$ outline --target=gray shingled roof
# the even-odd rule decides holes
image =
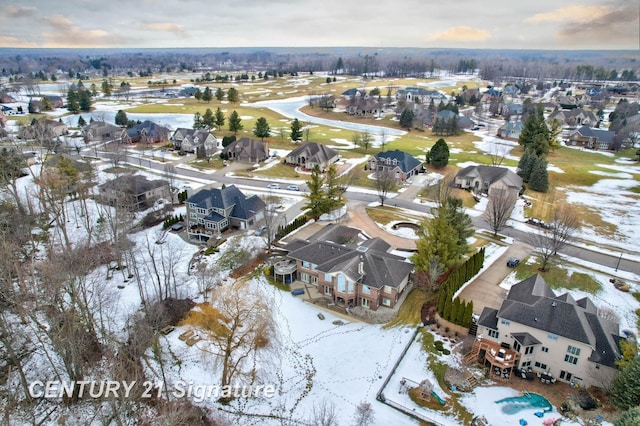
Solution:
[[[307,158],[307,162],[318,163],[325,163],[338,156],[338,151],[323,144],[312,142],[306,142],[290,152],[286,157],[293,157],[304,156]]]
[[[355,282],[358,282],[373,288],[380,288],[384,286],[397,287],[409,274],[413,268],[413,264],[407,262],[401,257],[387,252],[383,248],[389,248],[389,245],[377,238],[370,240],[367,244],[355,245],[344,245],[329,241],[318,241],[321,236],[335,237],[347,233],[349,242],[354,242],[360,231],[354,228],[332,225],[328,231],[323,229],[317,233],[305,244],[300,239],[289,244],[286,249],[297,247],[288,254],[290,258],[308,262],[317,265],[316,270],[326,273],[335,273],[340,272],[346,275]],[[360,266],[361,262],[364,273],[360,274]]]
[[[497,318],[504,319],[586,344],[594,349],[590,359],[605,365],[614,366],[613,361],[619,354],[619,349],[617,345],[618,335],[618,324],[612,321],[603,319],[597,315],[597,309],[591,301],[583,299],[577,302],[568,293],[558,296],[551,290],[540,275],[535,275],[511,287],[507,298],[503,303],[497,314]]]
[[[520,345],[524,347],[529,346],[540,344],[541,342],[535,338],[535,337],[530,334],[526,332],[521,332],[523,333],[513,333],[511,334],[514,339],[515,340],[520,343]]]
[[[615,135],[615,132],[607,130],[597,129],[586,126],[582,126],[573,134],[578,133],[583,136],[588,137],[596,138],[596,140],[601,142],[608,143],[612,143]]]
[[[265,203],[256,194],[248,198],[234,185],[222,188],[203,189],[194,194],[186,200],[186,203],[195,204],[198,208],[210,209],[214,208],[223,209],[227,209],[232,208],[231,217],[246,219],[252,216],[258,211],[264,209]],[[252,209],[254,213],[250,213]]]
[[[506,184],[512,187],[520,189],[522,185],[522,178],[507,168],[501,167],[481,165],[471,165],[462,169],[457,173],[456,177],[461,179],[468,178],[473,178],[480,177],[483,182],[489,182],[489,186],[499,180],[503,180]]]
[[[421,162],[411,155],[405,152],[396,149],[396,150],[381,152],[375,155],[375,157],[379,162],[383,162],[387,159],[396,160],[398,166],[402,172],[407,173],[413,170],[422,165]]]
[[[486,307],[485,307],[482,312],[478,320],[478,325],[484,326],[494,330],[497,330],[498,317],[497,319],[498,310]]]
[[[156,136],[164,136],[170,134],[168,129],[153,122],[149,120],[145,120],[145,121],[131,128],[125,130],[127,136],[132,138],[137,136],[141,134],[143,130],[146,131],[146,135],[151,137]]]

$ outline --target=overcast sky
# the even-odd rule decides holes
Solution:
[[[636,0],[484,0],[368,0],[53,0],[0,0],[0,47],[127,47],[166,47],[337,46],[550,49],[640,49],[640,2]]]

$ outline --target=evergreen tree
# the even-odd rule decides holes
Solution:
[[[303,135],[301,122],[296,118],[292,121],[291,126],[291,140],[295,142],[297,142],[301,140]]]
[[[342,207],[345,203],[344,193],[345,189],[341,183],[338,174],[338,168],[332,164],[326,172],[325,181],[325,192],[327,200],[327,209],[326,214],[332,210]]]
[[[460,260],[469,250],[468,239],[473,236],[475,232],[472,220],[469,215],[465,212],[463,204],[461,199],[454,197],[449,197],[440,209],[440,214],[445,214],[448,222],[453,228],[455,231],[457,240],[456,244],[457,250],[457,256]]]
[[[239,101],[239,95],[238,90],[232,87],[228,89],[227,94],[227,98],[230,103],[238,103]]]
[[[610,391],[612,403],[619,408],[624,410],[628,410],[633,407],[640,405],[640,355],[634,358],[632,362],[619,372],[612,382]]]
[[[213,95],[211,91],[210,87],[206,87],[202,95],[202,100],[208,103],[213,99]]]
[[[237,111],[234,110],[231,114],[229,118],[229,130],[233,132],[235,136],[235,134],[239,131],[243,129],[243,125],[241,123],[241,119],[238,114]]]
[[[203,128],[204,126],[201,114],[198,112],[197,111],[194,115],[194,118],[193,129],[196,129],[195,130]]]
[[[525,121],[519,137],[519,144],[525,147],[525,149],[530,146],[535,146],[534,152],[548,152],[549,148],[551,145],[550,136],[550,132],[544,119],[543,112],[543,107],[539,104],[527,117]]]
[[[436,142],[430,151],[430,163],[439,168],[448,166],[449,154],[450,154],[448,146],[446,142],[443,138],[439,138]]]
[[[225,148],[230,144],[236,140],[236,136],[235,135],[231,135],[229,136],[224,136],[221,143],[224,148]]]
[[[547,162],[543,158],[537,157],[534,165],[532,169],[529,181],[529,188],[535,191],[541,192],[545,192],[548,190],[549,184],[547,166]]]
[[[438,265],[438,269],[442,271],[447,271],[458,262],[457,233],[454,228],[447,220],[446,215],[442,214],[435,214],[433,218],[425,218],[418,232],[420,237],[416,243],[416,252],[411,256],[411,260],[418,271],[429,271],[432,267],[432,261]]]
[[[265,137],[270,137],[270,128],[266,118],[262,117],[261,117],[256,120],[255,126],[253,130],[254,135],[262,139],[263,141]]]
[[[636,426],[640,425],[640,405],[635,407],[631,408],[623,413],[622,414],[619,419],[614,422],[614,426]]]
[[[215,97],[218,102],[219,100],[219,102],[223,100],[225,95],[223,90],[219,86],[216,91],[215,93]]]
[[[67,109],[74,114],[79,112],[80,108],[78,100],[78,95],[76,91],[74,89],[70,88],[68,91],[67,96]]]
[[[310,216],[316,220],[318,220],[322,214],[326,213],[329,211],[326,198],[323,190],[324,180],[319,166],[317,163],[312,170],[311,177],[305,182],[309,191],[303,195],[307,201],[302,208],[308,210]]]
[[[202,126],[208,129],[212,129],[215,125],[215,119],[213,113],[211,109],[207,108],[204,115],[202,117]]]
[[[412,127],[414,118],[414,113],[411,109],[407,108],[404,108],[400,116],[399,123],[402,128],[406,128],[409,129]]]
[[[445,302],[445,306],[444,306],[442,318],[448,321],[450,320],[453,307],[453,303],[451,300],[451,296],[449,292],[448,291],[446,297]]]
[[[101,89],[104,96],[110,96],[111,94],[111,90],[112,86],[107,80],[103,80],[101,85]]]
[[[82,116],[80,116],[78,120],[78,127],[82,127],[86,126],[87,123],[86,122]]]
[[[520,160],[518,165],[517,174],[522,178],[524,182],[528,182],[530,178],[531,172],[536,161],[537,157],[530,148],[525,150]]]
[[[198,101],[202,100],[203,95],[202,91],[198,88],[196,88],[194,92],[194,98]]]
[[[122,127],[126,127],[127,126],[129,121],[126,112],[122,110],[118,110],[115,116],[115,124]]]
[[[215,125],[219,128],[223,128],[221,127],[224,126],[226,118],[222,110],[218,107],[215,113],[214,121]]]
[[[79,110],[87,112],[91,110],[91,103],[92,105],[91,96],[89,90],[83,89],[78,91],[78,100]]]

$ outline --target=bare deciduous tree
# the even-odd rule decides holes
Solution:
[[[504,229],[513,209],[516,199],[516,195],[512,192],[505,189],[493,189],[490,194],[487,207],[482,217],[489,225],[495,236],[499,232]]]
[[[577,212],[571,206],[565,205],[560,205],[553,211],[551,221],[548,223],[537,233],[530,235],[530,243],[541,258],[540,270],[545,272],[551,259],[563,248],[569,243],[575,233],[580,227],[580,222]]]
[[[318,403],[314,403],[313,407],[312,416],[309,423],[318,426],[337,426],[338,424],[336,410],[335,411],[335,405],[331,402],[324,399]]]
[[[258,374],[255,361],[261,352],[267,349],[275,336],[275,324],[271,306],[265,299],[261,291],[244,280],[238,280],[229,285],[217,288],[213,293],[211,304],[200,304],[188,314],[183,323],[195,326],[204,334],[205,345],[200,344],[198,348],[214,356],[222,371],[221,376],[221,386],[229,386],[236,382],[254,383]]]
[[[361,401],[356,408],[356,410],[354,422],[354,426],[367,426],[371,424],[375,421],[374,412],[371,403],[365,401]]]
[[[395,179],[391,173],[387,171],[383,170],[377,170],[375,173],[375,179],[374,179],[376,191],[381,204],[383,206],[389,192],[394,190],[397,187]]]

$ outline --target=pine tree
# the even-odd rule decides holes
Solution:
[[[238,103],[239,101],[239,95],[238,90],[232,87],[228,89],[227,94],[227,98],[230,103]]]
[[[210,88],[208,87],[206,87],[202,95],[202,100],[208,103],[213,99],[213,95]]]
[[[208,129],[212,129],[215,125],[215,121],[213,113],[211,109],[207,108],[204,115],[202,117],[202,126]]]
[[[457,233],[455,229],[447,220],[446,215],[442,214],[435,214],[433,218],[425,218],[420,227],[419,233],[420,237],[416,244],[417,251],[411,256],[411,260],[418,271],[427,271],[432,268],[431,261],[436,262],[440,271],[447,271],[458,262]]]
[[[218,107],[215,113],[214,122],[217,127],[220,128],[224,126],[226,118],[222,110]]]
[[[610,391],[612,403],[620,409],[627,410],[633,407],[640,405],[640,355],[638,355],[621,371],[617,375],[612,382]]]
[[[528,182],[530,178],[531,172],[536,161],[537,157],[531,149],[526,149],[521,157],[518,165],[517,174],[522,178],[524,182]]]
[[[78,100],[78,95],[76,91],[74,89],[70,88],[68,91],[67,96],[67,109],[74,114],[79,112],[80,108]]]
[[[450,320],[452,309],[452,304],[453,304],[451,300],[450,294],[447,294],[446,296],[444,310],[443,308],[443,313],[442,318],[448,321]]]
[[[78,102],[79,110],[87,112],[91,110],[91,103],[92,105],[91,97],[91,93],[88,91],[90,90],[82,89],[78,91]]]
[[[198,101],[202,100],[203,95],[202,91],[198,88],[196,88],[194,92],[194,98]]]
[[[302,208],[308,210],[311,217],[318,220],[322,214],[326,213],[330,210],[327,207],[327,200],[323,190],[324,180],[319,166],[317,163],[312,170],[311,177],[305,182],[309,191],[303,195],[307,201]]]
[[[448,166],[449,154],[450,154],[448,146],[446,142],[443,138],[439,138],[436,142],[430,151],[430,163],[439,168]]]
[[[126,112],[122,110],[118,110],[115,116],[115,124],[119,126],[124,127],[128,125],[128,118]]]
[[[231,114],[229,118],[229,130],[233,132],[235,136],[235,134],[239,131],[243,129],[243,125],[241,123],[241,119],[238,114],[237,111],[234,110]]]
[[[619,419],[614,422],[614,426],[635,426],[640,425],[640,405],[629,409],[622,414]]]
[[[223,88],[218,88],[215,93],[215,97],[217,101],[221,101],[223,100],[225,95],[223,90],[221,89]]]
[[[301,122],[296,118],[292,121],[291,126],[291,136],[290,136],[292,141],[297,142],[301,140],[303,135]]]
[[[453,301],[451,310],[450,315],[447,319],[449,321],[455,323],[457,323],[457,319],[460,309],[460,299],[456,297]]]
[[[200,129],[204,127],[202,117],[200,113],[198,112],[197,111],[194,115],[194,118],[193,129]]]
[[[411,109],[407,108],[405,108],[402,112],[400,116],[399,123],[401,127],[409,129],[412,127],[414,118],[414,113]]]
[[[254,135],[262,139],[263,141],[265,137],[270,137],[270,128],[266,118],[262,117],[261,117],[256,120],[255,126],[253,130]]]
[[[547,166],[547,162],[542,158],[538,157],[532,169],[530,178],[529,179],[529,188],[535,191],[541,192],[545,192],[548,190],[549,184]]]
[[[82,116],[80,116],[78,120],[78,127],[82,127],[86,126],[86,122]]]

